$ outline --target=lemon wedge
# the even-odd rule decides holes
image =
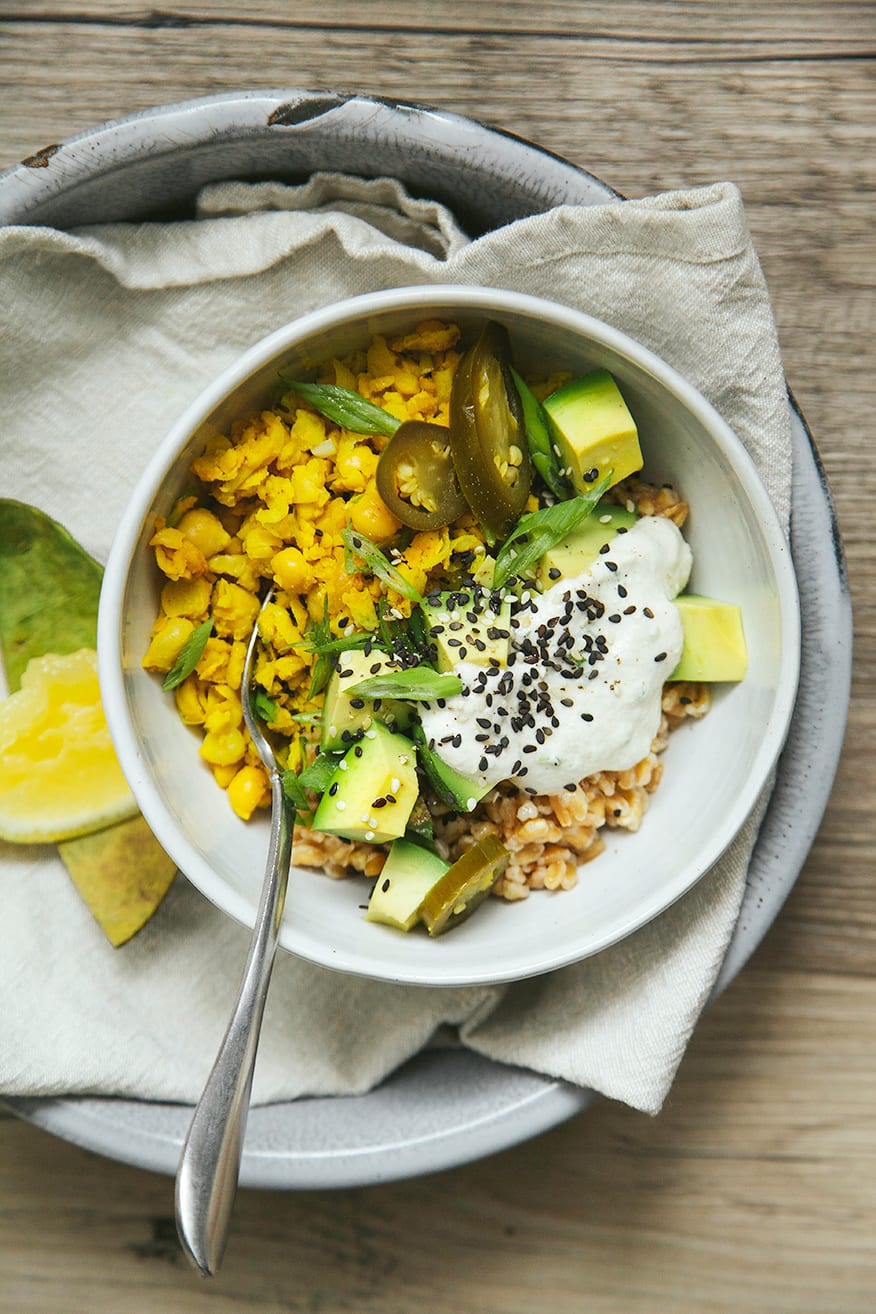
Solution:
[[[21,688],[0,702],[0,838],[19,844],[59,841],[96,831],[138,811],[114,752],[101,701],[97,671],[97,655],[93,649],[85,648],[62,656],[48,654],[31,660],[21,677]]]

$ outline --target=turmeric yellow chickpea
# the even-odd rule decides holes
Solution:
[[[196,675],[192,674],[175,689],[175,701],[181,720],[188,725],[195,725],[204,724],[205,712],[199,693],[199,682]]]
[[[230,536],[221,523],[217,516],[205,508],[197,507],[183,514],[177,526],[181,533],[201,551],[205,558],[222,551],[230,541]]]
[[[161,672],[169,672],[185,643],[195,628],[191,620],[183,617],[174,617],[154,633],[146,653],[142,660],[142,666],[147,670]]]
[[[161,608],[169,616],[184,616],[194,620],[205,616],[209,608],[211,593],[211,583],[202,577],[193,579],[169,580],[163,587],[161,595]]]
[[[349,504],[351,525],[353,529],[378,543],[385,542],[394,537],[401,527],[402,522],[397,519],[383,501],[378,492],[376,486],[372,484],[360,496],[353,499]]]
[[[221,789],[226,790],[240,770],[239,763],[235,762],[227,765],[212,765],[212,771],[214,778]]]
[[[244,820],[249,820],[255,810],[266,802],[270,796],[265,772],[259,765],[243,765],[227,786],[228,798],[234,812]]]
[[[244,737],[240,729],[232,728],[206,733],[200,749],[200,755],[209,763],[214,766],[227,766],[240,762],[244,755],[246,746]]]

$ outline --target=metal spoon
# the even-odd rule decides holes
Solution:
[[[258,638],[258,621],[248,643],[241,693],[245,725],[270,776],[272,793],[272,824],[263,886],[251,943],[238,998],[218,1054],[192,1119],[180,1159],[176,1181],[176,1219],[180,1240],[191,1261],[206,1275],[213,1276],[222,1262],[236,1191],[262,1017],[277,947],[287,885],[293,832],[293,814],[283,795],[281,771],[257,718],[252,701],[252,670]],[[262,604],[262,611],[273,594],[271,590]]]

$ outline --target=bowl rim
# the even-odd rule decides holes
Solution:
[[[284,920],[279,943],[285,950],[322,967],[384,981],[430,987],[455,987],[497,984],[544,974],[603,951],[654,919],[696,885],[727,850],[755,806],[777,760],[790,727],[800,672],[800,609],[790,544],[748,450],[713,405],[675,368],[626,333],[575,308],[529,294],[467,284],[431,283],[360,294],[337,301],[294,319],[256,342],[206,386],[173,424],[143,470],[116,529],[104,573],[98,621],[98,659],[101,690],[110,731],[121,765],[146,821],[191,883],[220,910],[252,930],[257,904],[233,889],[202,859],[168,815],[160,793],[145,767],[128,711],[122,660],[122,610],[130,564],[158,487],[182,449],[205,418],[253,373],[281,352],[318,333],[385,310],[415,310],[441,302],[485,314],[506,312],[560,324],[624,355],[663,386],[700,420],[731,464],[760,523],[776,584],[781,638],[779,673],[773,707],[744,788],[697,862],[685,865],[673,883],[668,898],[665,887],[640,903],[616,932],[595,940],[584,952],[551,953],[538,945],[525,966],[515,965],[502,970],[474,965],[470,971],[430,971],[431,955],[423,954],[422,969],[414,975],[380,959],[326,945],[318,952],[310,939],[303,943],[293,924]]]

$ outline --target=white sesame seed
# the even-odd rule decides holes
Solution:
[[[346,807],[346,802],[343,800],[336,800],[335,807],[336,805],[337,810],[343,811]]]
[[[471,811],[475,808],[477,800],[472,797],[467,799],[466,807],[467,806],[467,811]]]
[[[375,836],[375,832],[372,830],[367,830],[364,837],[366,841],[370,841],[374,840]]]

